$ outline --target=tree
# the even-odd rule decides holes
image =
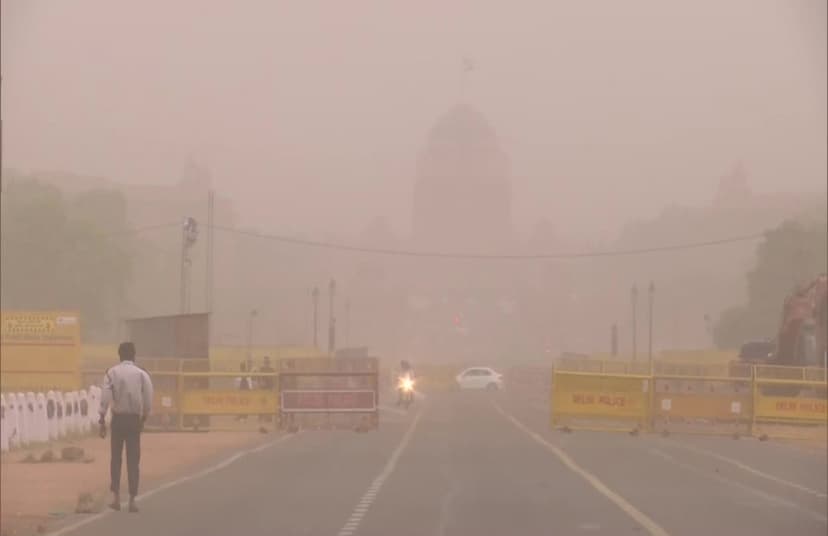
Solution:
[[[4,309],[68,309],[81,311],[85,337],[92,337],[110,334],[117,324],[123,305],[131,262],[125,216],[126,201],[119,192],[112,190],[93,190],[68,198],[56,188],[32,178],[16,176],[5,182],[2,200],[0,267],[0,302]]]
[[[748,301],[746,305],[728,309],[721,316],[714,329],[714,339],[718,347],[727,348],[737,347],[746,340],[775,337],[778,330],[784,299],[798,286],[806,284],[817,275],[826,271],[826,262],[828,234],[825,222],[803,223],[788,221],[768,232],[757,248],[755,267],[747,274]]]

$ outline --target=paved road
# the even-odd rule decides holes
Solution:
[[[225,466],[141,499],[141,514],[110,513],[76,529],[72,534],[94,536],[230,535],[421,536],[649,534],[674,535],[724,534],[729,535],[826,534],[828,515],[825,453],[773,442],[696,437],[667,438],[590,432],[561,433],[547,430],[545,413],[503,393],[453,393],[431,396],[405,414],[385,411],[380,431],[363,434],[344,432],[304,432],[242,457]]]

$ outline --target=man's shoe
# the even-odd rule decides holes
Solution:
[[[109,506],[112,510],[116,511],[120,511],[121,510],[121,506],[120,497],[118,493],[113,493],[113,499],[112,504],[111,502]]]
[[[140,511],[135,503],[134,499],[131,499],[129,503],[129,512],[132,513],[137,513]]]

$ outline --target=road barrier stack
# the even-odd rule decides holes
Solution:
[[[823,368],[773,366],[736,363],[716,363],[708,365],[654,362],[650,371],[650,363],[583,360],[562,360],[555,363],[552,382],[550,422],[555,428],[627,431],[651,431],[666,434],[674,432],[682,433],[801,437],[804,431],[815,431],[824,434],[828,413],[826,409],[826,372]]]
[[[92,385],[88,390],[74,391],[64,393],[51,391],[35,393],[3,393],[0,397],[0,450],[7,451],[66,438],[85,435],[92,432],[96,423],[100,398],[100,388]]]

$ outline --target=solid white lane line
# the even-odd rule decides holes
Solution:
[[[674,458],[668,454],[664,452],[654,448],[647,449],[650,453],[662,458],[670,462],[674,462]]]
[[[492,403],[498,412],[508,419],[519,429],[550,451],[569,469],[584,479],[594,488],[617,506],[646,530],[651,536],[669,536],[668,532],[659,525],[655,521],[639,510],[619,494],[609,488],[597,477],[580,466],[561,449],[546,440],[541,436],[527,427],[521,422],[503,410],[497,403]]]
[[[392,413],[399,415],[406,415],[409,413],[406,411],[398,408],[387,406],[382,405],[378,406],[379,411],[384,411]]]
[[[203,477],[220,470],[230,465],[239,459],[247,455],[260,452],[268,448],[272,447],[289,439],[297,434],[282,436],[275,440],[260,446],[242,451],[234,454],[224,460],[201,471],[167,482],[137,496],[135,502],[139,502],[160,492],[189,481]],[[105,511],[83,518],[76,522],[62,527],[48,534],[47,536],[60,536],[69,534],[80,528],[105,517],[116,513],[108,509]],[[122,508],[126,507],[126,503],[122,503]]]
[[[368,506],[363,513],[359,513],[358,521],[360,521],[363,515],[372,504],[375,497],[381,488],[384,482],[393,472],[399,459],[410,440],[423,413],[421,409],[414,418],[380,474],[374,480],[371,485],[362,497],[346,523],[338,533],[338,536],[347,536],[358,528],[359,522],[352,527],[354,518],[357,514],[356,509],[362,506]]]
[[[702,470],[695,466],[678,461],[673,457],[657,449],[652,448],[648,451],[656,455],[681,468],[716,481],[723,484],[729,485],[756,496],[774,505],[787,507],[809,515],[813,518],[824,523],[828,523],[828,517],[821,513],[810,510],[788,500],[723,476],[720,474]]]
[[[807,487],[764,472],[735,459],[698,447],[682,444],[676,441],[669,441],[669,445],[703,455],[728,463],[756,476],[772,481],[781,485],[787,486],[821,498],[828,498],[828,494]]]

